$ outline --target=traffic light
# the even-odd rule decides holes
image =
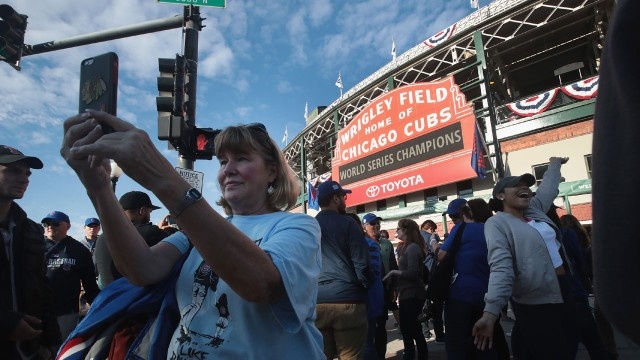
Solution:
[[[184,94],[183,111],[185,115],[185,121],[189,128],[195,128],[196,116],[196,102],[197,80],[197,62],[198,40],[198,30],[191,28],[185,28],[185,52],[184,57],[185,61],[184,88]]]
[[[215,138],[221,130],[217,129],[205,128],[194,128],[193,136],[195,145],[192,149],[193,150],[195,159],[204,159],[211,160],[213,156],[215,156],[214,142]]]
[[[19,65],[22,55],[24,41],[24,37],[27,25],[27,15],[19,14],[10,6],[3,3],[0,7],[0,16],[3,20],[0,20],[0,58],[11,65],[17,70],[21,69]]]
[[[157,80],[159,95],[156,100],[158,115],[158,139],[163,140],[168,140],[173,145],[177,147],[181,146],[180,142],[186,134],[186,127],[183,115],[183,100],[184,74],[185,60],[183,56],[177,55],[175,59],[162,58],[158,59],[160,75]]]

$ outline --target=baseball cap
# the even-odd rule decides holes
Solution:
[[[322,199],[333,195],[340,194],[344,195],[345,194],[349,194],[353,192],[347,189],[343,189],[338,182],[334,181],[326,181],[321,184],[318,189],[318,199]]]
[[[14,163],[18,161],[25,160],[29,167],[35,169],[42,169],[43,165],[42,161],[36,157],[27,156],[18,150],[12,147],[5,145],[0,145],[0,164],[9,164]]]
[[[467,202],[467,200],[462,198],[458,198],[453,200],[449,203],[447,210],[443,213],[443,215],[447,215],[454,216],[459,215],[461,209]]]
[[[497,199],[497,194],[503,192],[505,188],[516,187],[518,183],[522,181],[529,187],[537,183],[535,178],[532,174],[526,173],[520,176],[508,176],[501,179],[497,182],[493,189],[492,196]]]
[[[380,217],[379,217],[372,213],[367,213],[362,219],[362,225],[370,223],[373,221],[379,221],[384,220]]]
[[[87,218],[85,221],[85,226],[88,226],[94,224],[100,225],[100,220],[96,218]]]
[[[41,223],[45,223],[49,220],[59,223],[61,222],[65,222],[70,223],[70,221],[69,217],[65,213],[58,211],[53,211],[46,215],[41,221]]]
[[[154,210],[160,209],[161,208],[152,204],[150,198],[146,193],[139,191],[132,191],[124,194],[119,200],[119,202],[124,210],[137,209],[141,207],[146,207],[150,208]]]

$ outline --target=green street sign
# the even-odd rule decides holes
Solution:
[[[167,3],[171,3],[184,5],[205,6],[211,7],[226,8],[226,0],[157,0],[158,2]]]

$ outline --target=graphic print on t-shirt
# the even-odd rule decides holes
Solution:
[[[181,319],[175,335],[177,342],[169,357],[170,360],[189,359],[204,359],[214,353],[215,349],[222,348],[229,343],[233,329],[231,316],[233,312],[229,303],[228,287],[204,260],[200,260],[198,265],[193,273],[193,283],[190,301],[181,311]],[[263,238],[253,241],[257,246],[261,243]]]
[[[205,299],[209,293],[210,288],[214,295],[217,288],[219,277],[203,260],[194,273],[192,300],[191,304],[182,309],[181,314],[180,336],[178,340],[182,344],[187,343],[191,343],[192,339],[189,333],[189,327],[193,319],[200,310]]]
[[[217,348],[225,341],[222,336],[225,330],[229,324],[229,316],[230,316],[228,307],[227,298],[226,294],[222,294],[218,301],[216,303],[216,307],[219,313],[219,317],[216,323],[216,331],[213,338],[209,344]]]

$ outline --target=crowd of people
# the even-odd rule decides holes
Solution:
[[[510,350],[498,319],[509,301],[516,319],[511,336],[511,350],[517,359],[574,358],[579,340],[584,343],[593,359],[610,358],[588,304],[592,275],[588,262],[591,241],[579,222],[569,215],[558,218],[553,200],[557,197],[561,166],[568,158],[551,157],[549,168],[534,194],[530,188],[536,181],[531,174],[504,177],[495,185],[489,205],[483,199],[455,199],[445,213],[455,225],[443,243],[432,220],[419,224],[409,218],[399,219],[395,233],[399,245],[395,248],[381,227],[382,218],[370,212],[362,217],[345,211],[349,191],[333,180],[320,184],[317,197],[321,210],[315,217],[281,211],[296,202],[297,183],[275,143],[260,123],[224,128],[215,144],[221,168],[218,179],[223,194],[217,203],[225,209],[226,218],[215,212],[195,189],[189,187],[152,146],[147,135],[119,119],[94,111],[67,120],[63,154],[86,187],[99,216],[84,221],[85,238],[78,241],[69,236],[70,218],[60,210],[49,213],[37,224],[27,219],[14,201],[25,193],[31,170],[43,167],[40,160],[3,145],[0,154],[4,204],[10,221],[1,227],[3,239],[24,238],[22,242],[5,241],[6,255],[25,245],[34,259],[15,257],[14,280],[5,284],[13,290],[3,304],[19,303],[11,321],[14,330],[3,346],[16,357],[50,358],[54,353],[69,351],[69,341],[92,326],[77,326],[81,317],[79,299],[90,304],[116,292],[119,296],[136,287],[171,283],[173,291],[161,295],[176,302],[177,320],[158,329],[166,339],[162,344],[166,358],[221,354],[235,358],[299,358],[301,353],[311,358],[384,359],[386,355],[388,314],[395,315],[404,344],[403,359],[428,359],[428,348],[419,315],[426,306],[429,268],[425,265],[428,254],[434,254],[436,262],[452,256],[455,272],[443,302],[431,304],[436,341],[444,343],[449,359],[510,359]],[[160,198],[183,231],[162,222],[166,231],[150,223],[150,213],[158,208],[143,191],[132,191],[117,199],[110,187],[107,154],[117,160],[129,175]],[[145,169],[141,161],[126,160],[125,150],[112,149],[101,141],[116,134],[128,149],[160,162]],[[120,131],[108,135],[100,134],[101,122]],[[89,312],[84,321],[90,324],[96,316]],[[553,347],[539,346],[541,337]],[[105,312],[101,303],[95,313]],[[123,281],[132,286],[122,290]]]

